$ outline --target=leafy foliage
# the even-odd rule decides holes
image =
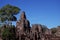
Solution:
[[[18,14],[18,13],[20,10],[18,7],[12,6],[8,4],[7,5],[1,8],[1,11],[7,14],[7,15],[11,14],[14,15]]]
[[[4,40],[8,39],[6,40],[14,40],[15,39],[14,36],[15,38],[15,33],[13,29],[15,27],[13,26],[9,27],[11,28],[7,27],[2,31],[2,39]]]
[[[18,19],[13,15],[17,15],[21,9],[18,8],[18,7],[7,4],[8,5],[6,5],[1,8],[0,9],[0,23],[2,23],[6,22],[5,26],[7,24],[10,26],[8,26],[5,28],[4,28],[2,32],[1,32],[3,40],[11,40],[9,39],[14,40],[15,40],[14,36],[15,38],[15,26],[13,26],[8,24],[10,20],[11,21],[16,21]]]
[[[8,4],[7,5],[1,8],[0,11],[0,21],[4,22],[4,21],[8,20],[9,21],[16,21],[17,19],[14,15],[18,14],[20,10],[18,7],[12,6]]]

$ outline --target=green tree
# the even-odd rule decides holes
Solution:
[[[3,23],[2,26],[3,24],[6,25],[7,24],[11,26],[10,27],[10,29],[8,25],[5,29],[4,27],[4,30],[0,33],[2,33],[2,36],[3,40],[11,40],[9,39],[14,40],[15,38],[14,39],[15,35],[15,31],[14,28],[15,30],[14,26],[11,25],[10,24],[10,21],[12,24],[12,21],[16,21],[18,19],[14,16],[18,14],[21,9],[18,8],[18,7],[7,4],[7,5],[2,7],[1,9],[0,7],[0,26],[2,22]]]
[[[14,21],[18,20],[17,19],[14,15],[17,15],[19,13],[20,9],[18,7],[9,5],[8,3],[7,5],[1,8],[0,9],[0,23],[3,22],[7,21],[9,25],[9,22]]]

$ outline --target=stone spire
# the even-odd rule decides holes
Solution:
[[[17,30],[19,30],[23,32],[26,31],[30,30],[30,23],[26,18],[26,17],[24,10],[21,14],[20,19],[21,20],[17,21],[17,25],[16,26]]]
[[[23,20],[27,18],[26,17],[24,10],[21,15],[21,19]]]

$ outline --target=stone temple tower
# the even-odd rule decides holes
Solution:
[[[30,29],[30,22],[27,20],[24,10],[21,14],[20,19],[21,20],[17,21],[16,26],[16,34],[18,38],[19,36],[19,40],[20,40],[21,35],[25,33],[29,33]]]

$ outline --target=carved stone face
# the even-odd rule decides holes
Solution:
[[[20,27],[20,31],[21,30],[24,28]]]
[[[18,25],[17,30],[19,32],[23,30],[23,27],[19,26]]]

